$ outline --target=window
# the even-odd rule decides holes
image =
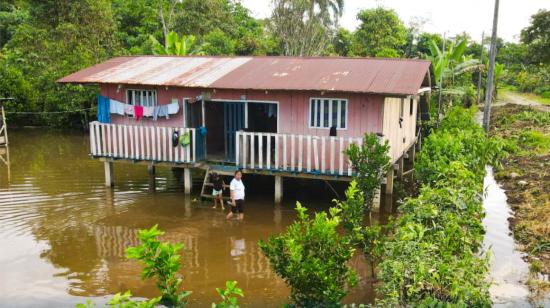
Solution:
[[[413,113],[414,101],[412,97],[410,100],[410,114],[412,117]]]
[[[399,115],[400,119],[402,119],[404,115],[404,98],[402,98],[400,102],[400,106]]]
[[[312,128],[326,128],[328,129],[334,126],[338,129],[347,129],[347,113],[348,101],[344,99],[318,98],[310,98],[309,121],[309,126]]]
[[[153,107],[157,105],[157,95],[156,90],[144,90],[129,89],[127,92],[127,104],[148,107]]]

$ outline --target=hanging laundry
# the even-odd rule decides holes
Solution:
[[[98,121],[102,123],[110,123],[110,111],[109,98],[105,97],[101,95],[98,95],[98,100],[97,117]]]
[[[182,147],[185,147],[190,144],[190,134],[189,132],[185,132],[180,136],[180,140],[179,140]]]
[[[126,115],[130,115],[133,116],[134,114],[134,107],[135,106],[126,104],[124,107],[124,111]]]
[[[110,99],[110,113],[115,114],[124,115],[124,106],[127,105],[123,103],[113,99]]]
[[[153,117],[153,113],[154,109],[153,107],[149,107],[145,106],[144,108],[143,106],[143,116],[146,117]]]
[[[177,102],[173,102],[175,103],[168,104],[168,114],[177,114],[179,110],[179,103]]]
[[[134,116],[137,122],[138,121],[143,117],[143,106],[136,105],[135,107],[134,105]]]
[[[168,118],[169,120],[168,107],[169,106],[165,105],[154,106],[153,116],[153,120],[157,121],[158,117],[165,116],[167,120]]]
[[[180,134],[178,130],[174,130],[172,134],[172,145],[173,147],[177,147],[179,142],[180,136]]]

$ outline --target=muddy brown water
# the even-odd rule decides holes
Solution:
[[[196,195],[186,199],[180,177],[168,168],[158,168],[154,178],[149,177],[145,166],[126,164],[115,164],[115,187],[111,189],[104,188],[103,164],[88,157],[89,140],[87,136],[77,133],[36,129],[10,130],[10,175],[8,180],[8,168],[0,162],[0,307],[71,307],[90,298],[101,307],[112,294],[130,289],[138,297],[159,296],[152,281],[140,280],[141,265],[133,261],[127,261],[124,254],[125,248],[137,244],[137,230],[157,224],[166,232],[164,240],[184,243],[183,263],[184,287],[193,292],[189,302],[194,306],[208,306],[218,299],[214,288],[224,286],[225,280],[236,280],[247,296],[240,301],[244,306],[279,306],[286,303],[289,291],[284,282],[276,276],[257,245],[258,240],[283,231],[295,218],[294,201],[299,200],[312,210],[327,210],[334,196],[324,184],[316,182],[285,181],[285,202],[278,207],[273,204],[273,186],[271,178],[244,176],[247,187],[245,222],[225,221],[223,211],[210,209],[209,204],[198,202]],[[359,283],[345,299],[346,303],[373,302],[374,290],[369,276],[370,268],[358,254],[351,262],[361,278]],[[385,221],[395,207],[387,199],[380,213],[373,216]],[[342,192],[344,185],[336,186]]]

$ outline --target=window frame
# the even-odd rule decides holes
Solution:
[[[158,99],[157,90],[155,89],[143,89],[133,88],[129,88],[127,89],[126,90],[126,104],[133,105],[131,106],[136,106],[135,101],[136,93],[140,91],[140,97],[143,97],[143,93],[151,92],[152,96],[152,104],[150,105],[143,105],[141,101],[138,106],[149,107],[154,107],[158,106]],[[132,92],[132,100],[130,103],[130,97],[129,93]],[[146,97],[150,97],[147,94]]]
[[[346,98],[313,97],[312,97],[310,97],[308,105],[308,127],[311,129],[323,129],[330,130],[333,124],[333,102],[337,100],[336,123],[336,129],[344,131],[348,129],[349,125],[349,100]],[[324,110],[325,100],[328,100],[328,127],[321,126],[320,123],[316,123],[318,119],[321,123],[325,121],[324,114]],[[343,127],[339,127],[341,123],[342,116],[342,112],[344,112],[345,126]],[[342,110],[342,102],[345,102],[345,106],[344,110]]]
[[[409,100],[409,105],[410,103],[409,109],[410,107],[409,116],[412,116],[414,113],[414,99],[412,96]]]

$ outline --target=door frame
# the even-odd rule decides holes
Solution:
[[[249,100],[223,99],[211,99],[208,101],[217,102],[242,102],[246,105],[244,106],[245,112],[245,128],[248,128],[249,125],[248,120],[248,103],[255,103],[272,104],[276,104],[277,106],[277,128],[276,132],[278,135],[280,128],[280,106],[279,101],[265,100]]]

